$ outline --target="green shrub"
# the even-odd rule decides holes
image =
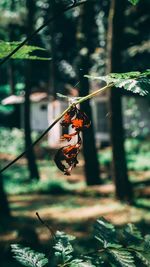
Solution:
[[[0,127],[0,138],[1,142],[0,149],[0,153],[8,153],[8,154],[17,156],[19,154],[24,150],[24,130],[16,128],[8,129],[10,128]],[[32,136],[33,140],[36,139],[37,135],[37,133],[36,132],[32,132]]]
[[[149,140],[140,140],[137,138],[127,138],[125,142],[125,148],[127,160],[128,169],[134,171],[143,171],[150,170],[149,160],[150,156],[150,144]],[[101,166],[108,167],[111,165],[112,158],[111,149],[107,148],[109,149],[107,149],[100,151],[99,156],[99,161]]]
[[[33,181],[29,183],[28,181],[20,182],[16,181],[5,181],[5,185],[6,191],[7,193],[12,195],[33,193],[41,193],[48,194],[46,193],[57,194],[66,194],[67,192],[71,192],[74,188],[74,186],[69,184],[67,181],[61,180],[57,180],[53,178],[49,179],[51,180],[41,181],[33,180]]]

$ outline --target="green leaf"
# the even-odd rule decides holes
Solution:
[[[60,260],[60,263],[64,264],[72,261],[73,255],[72,257],[73,248],[70,242],[71,241],[74,239],[76,239],[72,236],[68,235],[63,232],[57,231],[55,236],[56,240],[56,244],[54,246],[55,251],[55,255],[58,260],[59,262]]]
[[[90,262],[86,262],[82,259],[73,259],[73,255],[72,254],[74,250],[70,242],[75,239],[75,237],[70,235],[68,235],[63,232],[57,231],[55,237],[56,243],[53,247],[55,250],[54,254],[57,259],[55,259],[57,263],[60,263],[57,265],[65,265],[65,264],[70,267],[95,267]]]
[[[130,252],[126,250],[123,250],[109,249],[109,253],[111,256],[112,261],[113,265],[115,262],[115,266],[118,267],[136,267],[134,263],[134,258]]]
[[[131,79],[121,80],[121,79],[117,81],[117,79],[114,83],[115,87],[122,88],[128,91],[132,91],[130,92],[138,94],[142,96],[147,95],[150,91],[150,80],[146,78],[140,78],[139,80]]]
[[[134,5],[138,4],[139,0],[127,0],[133,5]]]
[[[74,261],[73,259],[69,265],[69,267],[95,267],[92,263],[88,262],[84,262],[83,260],[75,259]]]
[[[149,267],[150,265],[150,259],[148,253],[147,254],[145,253],[136,251],[135,254],[136,256],[141,262],[144,266]]]
[[[89,75],[85,75],[85,77],[95,80],[96,78],[96,80],[100,80],[104,81],[108,84],[112,82],[116,82],[114,81],[118,80],[134,78],[137,78],[142,74],[138,71],[131,71],[133,72],[119,73],[111,73],[107,75],[103,76],[100,76],[96,77],[98,76]],[[148,75],[146,70],[144,73],[146,75]]]
[[[146,251],[149,250],[150,250],[150,235],[146,235],[144,238],[144,247]]]
[[[95,233],[95,238],[102,244],[104,248],[113,246],[114,247],[116,245],[120,247],[122,246],[118,244],[117,245],[116,232],[115,227],[113,225],[103,218],[101,218],[96,221],[94,233]]]
[[[137,243],[138,242],[142,243],[140,242],[144,239],[143,238],[140,231],[138,229],[134,224],[128,223],[124,230],[125,237],[126,236],[132,243],[133,241]]]
[[[45,49],[40,47],[28,45],[25,45],[19,49],[15,54],[10,57],[13,59],[22,59],[39,60],[50,60],[50,58],[39,57],[31,54],[32,52],[39,51],[45,51]],[[9,54],[21,44],[21,42],[8,42],[0,41],[0,59],[4,58],[9,55]]]
[[[150,74],[150,70],[148,69],[149,70],[147,70],[143,72],[134,71],[136,72],[118,73],[110,73],[109,75],[96,77],[87,75],[84,76],[87,77],[87,78],[100,80],[106,82],[107,85],[112,84],[116,87],[118,88],[122,88],[133,93],[135,93],[143,96],[149,94],[150,92],[150,77],[149,79]]]
[[[45,254],[36,252],[28,247],[23,248],[18,244],[12,244],[11,247],[11,251],[12,251],[14,255],[13,257],[19,262],[23,265],[27,267],[41,267],[45,266],[48,262],[48,260],[45,256]]]
[[[150,77],[150,69],[145,70],[147,71],[141,72],[140,76],[143,77]]]
[[[111,73],[107,76],[111,77],[109,78],[122,79],[137,78],[141,75],[141,72],[137,71],[131,71],[133,72],[118,73]]]

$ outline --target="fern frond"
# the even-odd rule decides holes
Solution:
[[[59,265],[65,265],[65,264],[70,267],[96,267],[93,265],[89,262],[87,262],[82,259],[73,259],[73,255],[72,255],[74,250],[71,244],[71,241],[75,239],[75,237],[70,235],[68,235],[63,232],[57,231],[55,235],[56,241],[56,243],[53,248],[55,249],[55,252],[54,252],[56,259],[57,257],[57,262],[59,262]]]
[[[63,264],[68,262],[72,260],[73,256],[72,257],[73,248],[70,242],[71,241],[74,239],[76,239],[72,236],[68,235],[63,232],[57,231],[55,236],[56,240],[56,244],[54,246],[55,251],[55,255],[58,259],[59,260],[63,263]]]
[[[111,256],[113,263],[117,267],[135,267],[134,260],[134,258],[130,252],[126,250],[123,250],[109,249],[109,252]]]
[[[135,93],[143,96],[149,94],[150,92],[150,77],[149,79],[150,74],[150,70],[149,69],[143,72],[135,71],[136,72],[118,73],[110,73],[109,75],[96,77],[87,75],[84,76],[91,79],[93,79],[100,80],[106,82],[107,86],[108,85],[112,82],[114,86],[118,88],[122,88],[133,93]]]
[[[113,246],[116,242],[116,245],[120,247],[120,246],[121,245],[117,244],[116,233],[115,227],[113,225],[103,218],[101,218],[97,220],[94,228],[95,238],[101,242],[99,243],[102,243],[104,248],[108,247],[112,247],[111,246],[113,242]]]
[[[129,223],[124,229],[123,234],[124,232],[125,239],[128,244],[135,244],[135,246],[139,246],[137,245],[143,243],[140,241],[143,241],[143,238],[140,231],[139,230],[134,224]]]
[[[45,266],[48,262],[48,260],[45,256],[45,254],[36,252],[28,247],[23,248],[18,244],[12,244],[11,247],[11,251],[12,251],[14,255],[13,257],[23,265],[27,267],[41,267]]]
[[[122,88],[133,93],[138,94],[142,96],[147,95],[150,91],[150,79],[146,78],[142,77],[144,78],[137,79],[139,80],[133,79],[128,79],[122,80],[124,79],[116,80],[114,83],[115,87]]]
[[[150,77],[150,69],[148,69],[146,70],[142,72],[141,71],[140,77]]]
[[[94,265],[90,262],[84,262],[83,260],[75,259],[74,261],[73,259],[69,265],[69,267],[97,267]]]
[[[144,238],[144,249],[147,250],[145,251],[150,250],[150,235],[146,235]]]
[[[143,265],[143,266],[150,267],[150,260],[149,255],[142,252],[137,252],[136,250],[135,254],[136,256],[140,261]]]
[[[12,56],[11,58],[14,59],[22,59],[39,60],[50,60],[50,58],[39,57],[37,56],[32,55],[32,52],[39,51],[45,51],[45,49],[40,47],[28,45],[25,45],[13,55]],[[15,49],[19,46],[21,42],[10,42],[0,41],[0,59],[4,58]]]

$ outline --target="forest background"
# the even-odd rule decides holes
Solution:
[[[38,247],[45,246],[48,241],[44,230],[37,220],[34,212],[38,211],[45,220],[55,229],[62,229],[75,234],[81,238],[80,242],[86,243],[87,233],[91,232],[91,222],[101,215],[119,225],[134,222],[138,223],[144,234],[149,228],[149,179],[150,175],[149,158],[150,136],[148,124],[149,112],[149,96],[143,97],[121,89],[119,91],[114,88],[105,94],[106,102],[106,108],[103,118],[99,111],[94,122],[90,101],[83,102],[79,107],[87,114],[91,121],[91,127],[83,132],[83,148],[79,160],[79,164],[68,178],[58,171],[53,160],[57,148],[48,147],[47,136],[39,142],[35,149],[31,148],[24,157],[3,172],[0,183],[1,243],[2,251],[1,255],[2,263],[6,266],[6,254],[8,267],[12,260],[10,254],[9,244],[17,241],[37,247],[38,239]],[[74,1],[66,0],[24,1],[10,0],[3,0],[0,4],[0,39],[6,42],[19,42],[29,36],[52,16],[57,17],[41,31],[29,40],[28,44],[45,49],[33,52],[33,57],[20,54],[20,59],[11,59],[1,65],[0,74],[0,97],[1,101],[13,95],[24,97],[24,118],[20,117],[19,104],[5,105],[1,102],[0,109],[0,127],[1,143],[0,147],[2,167],[7,164],[26,148],[30,147],[32,142],[41,133],[32,132],[31,121],[31,107],[30,96],[34,93],[46,93],[50,102],[54,103],[62,98],[57,93],[67,96],[83,96],[103,86],[103,82],[92,82],[83,75],[90,75],[101,76],[113,72],[144,71],[149,68],[149,0],[144,0],[133,6],[129,1],[99,1],[93,0],[78,6],[70,8]],[[100,120],[105,120],[108,128],[109,139],[97,141],[96,126]],[[147,112],[140,115],[140,98]],[[10,50],[15,47],[17,43],[8,43]],[[125,115],[130,119],[127,124],[123,124]],[[20,120],[23,120],[24,129],[21,128]],[[68,12],[61,11],[69,7]],[[40,61],[36,57],[46,58]]]

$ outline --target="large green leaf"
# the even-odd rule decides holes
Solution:
[[[111,247],[112,243],[114,247],[116,245],[120,247],[121,247],[120,244],[117,244],[116,234],[116,230],[114,226],[109,222],[103,218],[101,218],[96,221],[94,232],[95,233],[95,237],[105,248],[107,247]]]
[[[142,266],[149,267],[150,266],[150,262],[149,251],[148,253],[140,252],[136,251],[135,254],[138,259],[139,259],[142,264]]]
[[[130,252],[126,250],[122,249],[124,250],[109,249],[109,253],[111,256],[112,262],[114,266],[119,267],[136,267],[134,263],[134,258]]]
[[[144,240],[141,234],[141,233],[137,227],[133,224],[130,223],[128,224],[124,227],[123,232],[124,239],[127,245],[131,248],[139,249],[143,249],[143,242]]]
[[[19,49],[15,54],[10,57],[13,59],[22,59],[39,60],[50,60],[50,58],[40,57],[41,56],[32,55],[32,52],[39,51],[45,51],[45,49],[40,47],[28,45],[25,45]],[[10,42],[0,41],[0,59],[4,58],[10,54],[14,49],[16,49],[21,42]]]
[[[13,244],[12,246],[11,244],[12,251],[14,255],[14,258],[18,261],[23,265],[27,267],[41,267],[45,266],[48,262],[48,260],[45,256],[45,254],[36,252],[28,247],[26,247],[24,248],[17,244]]]
[[[64,264],[68,262],[72,262],[71,261],[73,257],[72,255],[73,251],[73,248],[70,241],[71,241],[75,238],[72,236],[70,236],[66,234],[63,232],[58,231],[56,232],[56,236],[55,238],[56,242],[54,246],[55,252],[55,257],[58,258],[58,262],[60,260],[62,264]]]
[[[111,84],[116,87],[118,88],[122,88],[133,93],[136,93],[143,96],[149,94],[150,92],[150,71],[149,69],[143,72],[135,71],[136,72],[117,73],[111,73],[105,76],[99,76],[97,77],[93,76],[85,75],[85,77],[92,79],[100,80],[106,82],[107,85]]]

